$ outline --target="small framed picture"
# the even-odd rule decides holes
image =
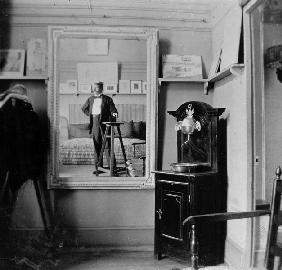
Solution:
[[[26,70],[26,74],[31,76],[42,75],[46,74],[46,39],[33,38],[28,41],[27,46],[27,53]]]
[[[67,85],[70,93],[76,94],[77,92],[77,86],[78,88],[77,84],[77,80],[67,80]]]
[[[130,80],[119,80],[119,87],[118,92],[122,94],[129,94],[130,92]]]
[[[24,75],[25,53],[25,50],[19,49],[7,49],[5,50],[0,50],[0,76],[13,76],[15,77]]]
[[[136,80],[137,81],[133,80],[135,81],[131,81],[131,94],[138,94],[142,93],[142,81]]]
[[[68,84],[66,83],[60,83],[59,86],[59,90],[60,94],[74,94],[69,91],[69,89]]]
[[[89,83],[79,83],[78,94],[91,94],[91,84]]]
[[[146,81],[142,81],[142,93],[147,93],[147,82]]]
[[[222,54],[222,49],[220,49],[215,56],[215,57],[212,62],[208,77],[209,78],[210,78],[215,75],[215,74],[219,72],[221,60]]]
[[[103,92],[107,94],[116,94],[117,92],[117,84],[111,83],[106,83],[104,84],[104,88]]]

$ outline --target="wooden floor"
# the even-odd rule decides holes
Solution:
[[[95,169],[94,165],[60,165],[59,172],[59,176],[62,177],[73,177],[77,176],[88,177],[96,177],[94,173],[93,175],[93,171],[95,171]],[[109,170],[99,167],[99,171],[101,172],[99,175],[99,177],[109,176],[110,175]]]
[[[95,178],[96,176],[92,173],[95,169],[94,165],[60,165],[59,170],[59,176],[62,177],[77,177],[75,176],[84,177],[91,177]],[[121,177],[127,177],[128,175],[126,172],[125,166],[123,165],[119,165],[117,166],[118,170],[117,174],[114,176]],[[108,169],[100,167],[99,168],[100,173],[98,177],[109,177],[110,175],[109,169]],[[139,173],[135,176],[138,177],[142,176],[142,172],[137,171]]]
[[[56,259],[52,258],[52,260],[45,259],[44,261],[35,263],[29,258],[24,257],[7,260],[0,260],[0,270],[24,270],[28,269],[47,270],[142,270],[176,270],[184,268],[188,266],[183,262],[166,258],[159,261],[154,258],[152,251],[141,251],[119,250],[115,249],[99,250],[92,249],[88,250],[74,250],[64,251],[59,254]]]
[[[94,248],[90,249],[83,249],[63,250],[54,258],[50,259],[46,258],[40,262],[36,262],[27,257],[11,257],[8,259],[0,258],[0,269],[3,270],[61,270],[190,270],[191,268],[184,262],[176,259],[168,258],[164,258],[161,260],[155,260],[152,250],[128,250],[111,248],[113,249],[97,249]],[[200,268],[207,270],[243,270],[239,269],[228,268],[224,265],[220,265],[216,266]]]
[[[106,251],[83,253],[80,254],[76,253],[76,257],[71,254],[64,254],[61,262],[59,267],[54,269],[79,270],[93,269],[98,270],[152,270],[164,270],[181,269],[185,267],[185,264],[180,262],[169,259],[164,259],[160,261],[155,260],[152,252],[147,251],[130,251],[115,250],[111,251]]]

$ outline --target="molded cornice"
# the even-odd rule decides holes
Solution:
[[[179,5],[178,2],[174,5],[167,3],[162,3],[157,5],[158,1],[153,1],[148,5],[149,1],[137,1],[130,5],[125,6],[123,0],[121,4],[113,1],[97,2],[93,3],[85,1],[69,1],[64,1],[65,4],[57,4],[50,0],[45,0],[35,4],[27,3],[26,4],[18,3],[14,3],[10,5],[2,1],[1,7],[2,13],[1,19],[9,18],[11,24],[47,24],[60,24],[64,21],[68,24],[118,25],[155,27],[167,29],[176,28],[193,28],[210,29],[210,13],[208,9],[203,6],[189,5]],[[66,2],[72,3],[67,5]]]

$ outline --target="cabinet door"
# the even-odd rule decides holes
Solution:
[[[186,239],[186,235],[183,231],[182,221],[188,216],[190,211],[189,200],[189,184],[183,183],[185,184],[180,184],[162,183],[161,194],[161,212],[162,214],[160,222],[160,232],[161,236],[165,238],[182,242]]]
[[[162,214],[163,212],[161,224],[162,231],[161,229],[162,236],[173,238],[177,240],[183,240],[183,236],[181,226],[181,222],[183,218],[183,207],[184,209],[183,203],[184,199],[183,197],[183,193],[179,193],[166,190],[164,190],[162,197]]]

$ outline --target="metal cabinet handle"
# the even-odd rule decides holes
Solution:
[[[161,220],[162,216],[162,210],[160,209],[155,212],[159,215],[158,216],[159,220]]]

